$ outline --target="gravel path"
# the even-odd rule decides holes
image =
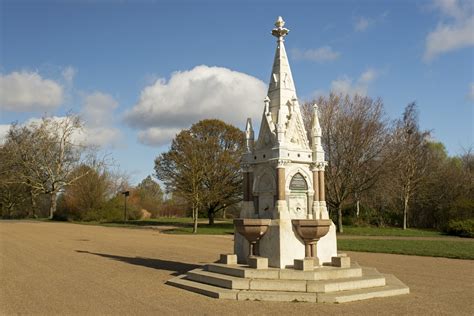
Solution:
[[[0,221],[0,315],[23,314],[50,315],[96,315],[100,314],[129,315],[279,315],[287,314],[307,315],[332,315],[337,314],[352,315],[474,315],[474,261],[439,258],[381,254],[348,252],[352,259],[364,266],[376,267],[381,272],[394,274],[411,288],[411,295],[342,304],[283,303],[216,300],[166,285],[165,282],[173,276],[217,259],[219,253],[230,252],[232,248],[232,236],[211,236],[169,235],[146,229],[131,229],[80,225],[64,223]]]

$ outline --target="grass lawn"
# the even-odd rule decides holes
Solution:
[[[198,234],[221,235],[226,235],[234,233],[234,227],[232,222],[224,222],[222,223],[215,223],[214,225],[202,224],[198,225]],[[192,225],[193,224],[166,231],[164,233],[177,234],[192,234]]]
[[[140,220],[130,220],[125,223],[121,221],[105,222],[73,222],[78,224],[95,225],[99,225],[109,227],[144,228],[142,227],[157,226],[173,226],[176,228],[164,231],[165,233],[176,234],[192,234],[193,223],[192,218],[177,218],[171,217],[172,218],[162,217],[163,218]],[[198,219],[198,234],[219,235],[225,235],[234,233],[233,223],[232,220],[216,220],[215,225],[208,225],[208,219]]]
[[[474,242],[442,240],[409,240],[391,239],[387,240],[377,239],[340,239],[338,242],[338,250],[368,252],[413,255],[451,258],[464,259],[469,259],[474,260]]]
[[[401,228],[395,227],[364,227],[348,226],[344,226],[343,228],[344,232],[340,235],[372,236],[391,236],[414,237],[437,237],[446,236],[441,232],[433,230],[409,228],[405,230]]]
[[[368,236],[395,236],[414,237],[408,240],[392,239],[338,239],[338,249],[344,251],[354,251],[384,253],[440,257],[466,259],[474,260],[474,241],[438,240],[417,240],[416,237],[440,237],[444,235],[440,232],[430,230],[414,229],[403,230],[399,228],[354,227],[353,227],[349,226],[345,226],[343,235]],[[125,223],[121,222],[76,222],[77,224],[98,225],[113,227],[142,228],[149,226],[172,226],[173,228],[163,232],[173,234],[192,234],[192,218],[164,218],[144,220],[132,220]],[[234,230],[232,220],[217,220],[215,224],[210,226],[207,223],[207,218],[199,219],[198,234],[221,235],[233,234]]]

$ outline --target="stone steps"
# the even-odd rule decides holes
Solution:
[[[341,303],[380,297],[385,297],[406,294],[410,293],[408,287],[392,275],[383,275],[386,281],[386,285],[361,289],[357,289],[326,293],[293,292],[279,291],[240,290],[229,289],[223,288],[213,285],[206,284],[186,279],[185,274],[172,279],[167,282],[168,284],[194,292],[216,298],[224,299],[243,300],[278,301],[297,302],[308,302]]]
[[[189,280],[207,284],[229,289],[243,289],[248,290],[251,279],[237,277],[206,271],[203,269],[195,269],[187,272],[186,277]]]
[[[189,280],[229,289],[248,290],[273,291],[294,292],[331,292],[365,288],[381,286],[385,286],[385,278],[375,269],[363,269],[364,273],[362,276],[349,278],[313,281],[314,280],[282,279],[261,279],[241,278],[204,270],[205,269],[195,269],[188,272],[186,278]]]
[[[367,299],[385,297],[401,295],[405,294],[409,294],[409,288],[394,276],[386,274],[383,276],[385,277],[386,285],[381,287],[361,289],[357,289],[353,290],[329,293],[318,293],[318,297],[317,302],[326,303],[342,303]]]
[[[232,290],[226,289],[219,287],[201,283],[193,281],[186,279],[186,275],[180,275],[168,281],[165,283],[182,289],[197,293],[204,295],[215,298],[224,299],[230,299],[237,300],[237,294],[240,290]]]
[[[312,271],[303,271],[291,269],[284,269],[270,268],[263,270],[252,269],[245,265],[230,265],[215,263],[206,266],[205,269],[211,272],[237,277],[253,279],[273,279],[296,280],[328,280],[348,278],[358,277],[362,276],[362,268],[356,263],[352,263],[350,268],[342,268],[327,266],[320,267]]]

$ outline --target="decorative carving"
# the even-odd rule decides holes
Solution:
[[[291,216],[291,218],[295,218],[302,219],[306,218],[307,208],[307,199],[306,195],[291,195],[289,201],[289,209]]]
[[[291,164],[291,160],[285,159],[274,159],[270,161],[271,166],[275,168],[284,168],[286,166]]]
[[[241,166],[242,172],[250,172],[250,164],[246,162],[242,163],[241,162]]]
[[[288,34],[289,30],[283,27],[285,24],[285,23],[282,17],[280,15],[275,23],[276,28],[272,30],[272,35],[276,37],[280,40],[282,40],[284,36],[285,36]]]
[[[326,166],[329,164],[325,161],[322,162],[317,162],[316,165],[317,171],[324,171]]]

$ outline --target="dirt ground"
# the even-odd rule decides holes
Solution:
[[[144,229],[113,228],[62,223],[15,221],[0,221],[0,315],[23,314],[54,315],[88,314],[153,315],[283,315],[288,314],[335,315],[474,315],[474,261],[439,258],[382,254],[348,252],[352,259],[364,266],[376,267],[381,272],[394,274],[411,288],[411,294],[402,296],[339,304],[285,303],[217,300],[169,286],[164,283],[173,276],[217,259],[220,253],[232,252],[232,236],[198,236],[161,234],[157,231]]]

